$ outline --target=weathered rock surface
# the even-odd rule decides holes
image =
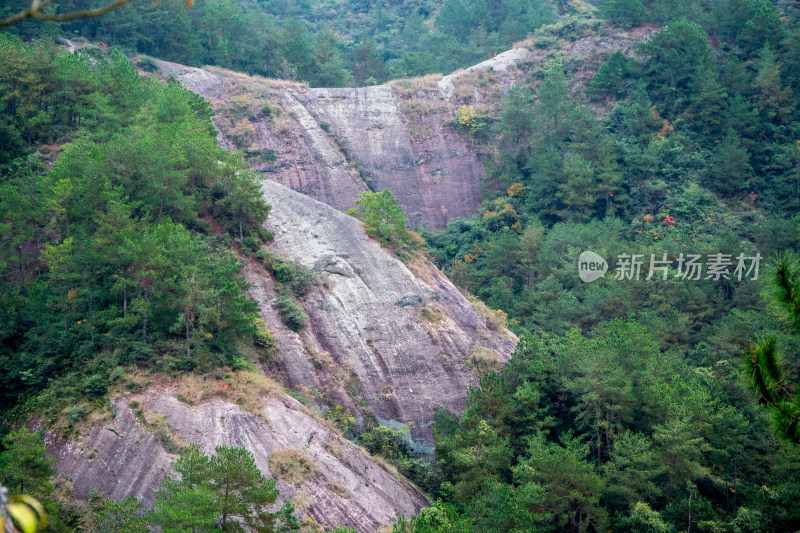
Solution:
[[[503,73],[516,68],[518,63],[526,59],[531,53],[525,48],[515,48],[499,54],[492,58],[461,71],[447,75],[437,82],[437,86],[445,99],[449,99],[454,95],[455,87],[453,80],[465,73],[480,71],[485,71],[490,69],[494,72]]]
[[[200,445],[205,454],[212,454],[218,445],[245,447],[253,454],[256,464],[265,476],[274,477],[270,471],[269,458],[274,452],[288,448],[298,450],[314,462],[319,472],[294,487],[279,478],[280,504],[302,490],[310,505],[306,512],[317,522],[330,528],[343,524],[360,532],[373,532],[382,524],[393,523],[400,515],[411,516],[427,503],[424,497],[408,483],[395,477],[372,461],[366,453],[305,412],[305,407],[286,395],[280,398],[261,398],[263,409],[262,416],[258,417],[236,405],[217,399],[194,407],[178,401],[173,387],[155,386],[140,394],[119,396],[113,399],[116,415],[112,423],[92,427],[88,435],[69,442],[62,442],[50,434],[48,443],[55,456],[59,475],[71,480],[77,497],[87,497],[90,490],[96,489],[116,500],[135,494],[150,507],[154,498],[154,491],[175,456],[167,453],[155,437],[140,424],[128,403],[136,401],[139,407],[164,418],[174,438]]]
[[[310,89],[303,102],[320,123],[327,124],[332,135],[351,160],[355,161],[365,179],[375,191],[389,189],[402,205],[411,225],[427,222],[435,227],[444,227],[447,221],[455,217],[468,217],[475,213],[480,199],[479,183],[484,172],[475,152],[448,127],[443,127],[443,122],[449,117],[445,114],[431,118],[438,130],[424,139],[413,139],[406,118],[401,109],[401,101],[394,89],[385,85],[352,89]]]
[[[415,140],[411,134],[399,98],[390,86],[382,86],[353,89],[310,89],[295,85],[271,90],[282,111],[280,120],[257,112],[247,117],[248,126],[252,131],[252,142],[245,148],[251,152],[268,151],[275,155],[275,163],[252,160],[254,169],[265,173],[268,178],[343,211],[352,207],[360,192],[369,188],[380,190],[389,189],[398,199],[412,225],[428,222],[435,227],[443,227],[450,218],[475,214],[480,200],[479,184],[484,170],[474,150],[443,123],[450,118],[449,114],[438,115],[429,121],[436,133]],[[221,116],[227,113],[228,86],[241,82],[243,75],[218,69],[208,70],[159,61],[162,71],[209,100]],[[237,147],[220,127],[220,144],[231,149]],[[264,97],[259,94],[249,94],[252,100]]]
[[[308,88],[296,83],[268,80],[214,68],[199,69],[160,61],[162,72],[209,100],[218,113],[217,125],[232,114],[232,88],[252,85],[249,91],[235,93],[254,104],[246,117],[236,116],[237,127],[250,129],[252,133],[240,147],[252,154],[263,152],[275,155],[275,161],[250,158],[253,167],[275,181],[343,211],[350,208],[363,189],[390,190],[398,199],[412,226],[426,223],[441,229],[451,218],[474,215],[480,202],[480,182],[484,175],[482,159],[491,155],[480,142],[457,135],[449,125],[462,105],[472,106],[490,116],[497,116],[503,95],[514,83],[530,77],[555,56],[578,66],[571,69],[574,86],[583,86],[606,58],[617,50],[632,56],[637,43],[648,38],[656,29],[645,26],[624,31],[594,21],[574,30],[557,32],[544,43],[529,42],[526,46],[512,49],[471,67],[442,77],[431,76],[410,80],[399,80],[383,86],[356,88]],[[283,112],[279,115],[262,113],[260,104],[268,100]],[[238,144],[220,127],[220,144],[233,149]],[[599,113],[606,111],[602,104],[593,104]]]
[[[430,428],[437,406],[460,414],[469,385],[478,383],[466,362],[478,344],[493,351],[501,362],[507,360],[514,348],[516,339],[508,331],[502,335],[489,329],[485,320],[447,278],[424,258],[413,260],[414,273],[393,254],[365,235],[361,222],[330,207],[273,182],[263,183],[264,198],[273,206],[267,225],[276,235],[272,248],[282,256],[313,270],[320,277],[320,284],[301,302],[311,321],[304,339],[281,353],[281,364],[287,384],[314,387],[321,385],[335,390],[337,384],[328,379],[332,370],[312,361],[321,353],[332,357],[335,368],[351,369],[357,380],[358,394],[381,421],[389,425],[411,424],[411,434],[419,451],[432,452],[434,445]],[[269,309],[269,293],[261,287],[253,296],[261,301],[261,309]],[[269,321],[272,317],[267,313],[263,317]],[[281,332],[281,339],[289,335]]]

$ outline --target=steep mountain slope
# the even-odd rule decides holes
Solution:
[[[491,117],[513,81],[535,73],[554,52],[529,44],[464,71],[360,89],[309,89],[299,84],[256,78],[212,68],[200,69],[159,61],[162,77],[175,79],[212,102],[221,146],[244,149],[254,169],[264,172],[263,195],[273,207],[266,227],[276,233],[271,247],[279,256],[313,270],[318,280],[309,294],[298,301],[311,320],[299,334],[286,328],[273,304],[277,296],[275,279],[255,260],[246,261],[243,272],[260,307],[262,319],[275,336],[280,360],[261,369],[290,389],[319,391],[326,405],[340,404],[351,411],[360,426],[368,415],[390,427],[408,426],[413,450],[424,454],[433,452],[432,424],[437,407],[460,413],[470,385],[476,385],[478,369],[508,360],[517,339],[477,309],[421,254],[404,262],[364,234],[361,222],[340,212],[350,207],[362,190],[388,188],[399,198],[411,222],[443,226],[451,217],[474,214],[478,204],[482,147],[467,135],[459,136],[450,125],[458,109],[469,105]],[[199,442],[208,453],[219,443],[247,446],[264,474],[282,476],[270,468],[269,455],[286,447],[306,454],[319,473],[292,485],[288,477],[279,483],[283,497],[293,497],[301,511],[327,527],[343,523],[362,531],[374,531],[379,525],[416,512],[425,499],[406,482],[391,475],[334,432],[328,424],[281,391],[270,395],[251,394],[262,407],[245,410],[227,396],[185,404],[178,383],[167,381],[135,394],[114,397],[115,420],[93,426],[85,437],[65,442],[51,434],[60,475],[72,481],[80,496],[97,487],[116,498],[136,493],[148,502],[171,457],[165,449],[164,434],[178,442]],[[650,34],[648,29],[599,37],[599,27],[566,37],[563,48],[574,53],[584,78],[617,48],[630,53],[635,43]],[[147,412],[163,432],[158,440],[150,420],[137,412]]]
[[[263,186],[265,199],[273,206],[268,225],[277,234],[272,248],[282,256],[313,270],[321,282],[301,303],[311,319],[306,332],[300,335],[285,331],[281,335],[297,338],[294,349],[282,348],[280,365],[286,384],[320,388],[331,392],[355,412],[364,411],[351,403],[355,400],[366,402],[379,420],[388,425],[412,424],[411,434],[421,451],[433,452],[433,442],[430,427],[437,406],[460,413],[468,386],[476,384],[477,379],[467,365],[476,351],[495,355],[498,361],[505,361],[514,349],[516,338],[506,330],[492,331],[485,320],[444,275],[424,258],[411,259],[408,266],[365,234],[360,221],[273,182],[266,181]],[[255,286],[254,295],[264,310],[269,308],[270,292],[265,285],[268,279],[250,270],[246,276]],[[264,320],[274,324],[272,315],[266,314]]]
[[[262,187],[266,200],[273,205],[268,227],[276,232],[273,250],[314,270],[320,281],[301,302],[311,319],[304,333],[289,331],[271,304],[277,296],[274,281],[258,263],[250,261],[243,270],[268,328],[275,334],[281,361],[264,369],[291,387],[319,390],[327,400],[347,407],[359,418],[369,409],[380,422],[396,427],[408,424],[417,452],[433,452],[431,425],[437,406],[460,413],[469,386],[478,383],[468,364],[477,352],[498,362],[507,360],[515,345],[515,337],[505,330],[493,331],[469,301],[426,258],[416,258],[408,266],[365,234],[361,222],[309,197],[267,180]],[[230,392],[226,381],[207,376],[187,385],[186,378],[157,382],[140,393],[117,395],[113,400],[114,420],[93,425],[86,436],[65,442],[51,433],[49,443],[57,458],[59,475],[71,481],[80,497],[95,487],[117,499],[134,494],[148,503],[171,458],[165,449],[196,441],[209,453],[218,444],[243,446],[252,452],[264,474],[278,476],[283,497],[294,497],[301,510],[326,527],[344,523],[361,531],[373,531],[381,524],[415,513],[426,501],[409,483],[376,465],[368,455],[337,435],[329,424],[273,385],[266,391],[254,386]],[[271,470],[269,456],[283,449],[301,450],[319,472],[291,487],[284,473]],[[186,399],[191,392],[200,399]]]
[[[298,83],[254,77],[214,67],[200,69],[158,60],[161,78],[176,80],[208,100],[217,113],[215,120],[223,147],[244,149],[253,168],[265,173],[266,177],[343,211],[351,207],[361,190],[389,190],[397,197],[411,225],[427,224],[440,229],[454,217],[470,216],[477,211],[487,143],[467,132],[453,129],[459,110],[470,109],[490,120],[498,116],[503,94],[517,81],[536,76],[549,59],[560,58],[569,69],[576,84],[585,83],[608,56],[619,50],[632,56],[635,45],[649,37],[656,28],[644,27],[623,31],[593,18],[578,22],[574,19],[541,29],[536,36],[514,48],[470,68],[444,76],[438,75],[393,81],[386,85],[360,88],[310,88]]]
[[[116,415],[111,423],[94,426],[86,436],[66,443],[50,434],[48,444],[54,452],[59,475],[70,480],[78,497],[87,497],[93,488],[116,500],[135,495],[146,504],[152,504],[154,490],[175,456],[166,452],[162,443],[197,443],[210,455],[218,445],[245,447],[252,453],[260,470],[269,477],[283,454],[307,459],[313,465],[303,476],[286,468],[285,481],[279,477],[280,503],[291,497],[301,516],[307,514],[326,528],[344,524],[360,532],[373,532],[382,524],[394,522],[399,516],[415,514],[426,502],[425,498],[405,481],[374,463],[368,455],[315,418],[297,401],[279,392],[257,398],[261,408],[253,413],[232,402],[216,398],[196,406],[187,405],[179,393],[180,384],[156,385],[142,393],[117,396],[112,401]],[[140,420],[149,420],[151,427],[160,427],[161,434],[145,428]],[[208,378],[215,388],[225,383]]]

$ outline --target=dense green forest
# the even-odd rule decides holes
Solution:
[[[652,22],[663,28],[638,48],[639,61],[615,53],[577,95],[570,95],[570,71],[553,60],[541,74],[509,90],[499,116],[483,118],[498,151],[487,167],[486,202],[477,217],[451,222],[445,232],[422,232],[439,262],[455,282],[507,314],[512,329],[528,335],[507,367],[483,378],[460,422],[444,414],[436,429],[444,502],[404,527],[417,531],[512,531],[535,530],[704,531],[793,531],[800,527],[797,448],[777,442],[765,412],[757,407],[739,368],[748,347],[763,335],[777,335],[788,374],[783,383],[798,383],[798,335],[771,312],[763,281],[776,271],[775,263],[762,264],[759,281],[702,275],[697,281],[681,277],[677,260],[685,254],[775,257],[778,251],[797,248],[800,226],[800,58],[797,45],[800,34],[796,8],[783,14],[769,1],[733,1],[720,3],[611,1],[600,8],[618,26]],[[577,275],[578,254],[592,250],[609,261],[607,277],[584,284]],[[615,267],[622,254],[643,254],[640,279],[615,279]],[[650,257],[661,258],[672,260],[668,271],[647,279]]]
[[[258,193],[258,179],[237,156],[217,147],[208,103],[178,85],[144,81],[125,55],[113,51],[109,60],[85,54],[68,54],[51,43],[23,44],[18,38],[0,33],[0,92],[4,103],[0,133],[0,219],[3,251],[0,266],[0,357],[3,411],[40,406],[55,419],[69,405],[68,423],[78,422],[88,409],[86,402],[101,398],[125,365],[151,364],[183,371],[225,365],[237,368],[246,363],[238,344],[254,338],[257,304],[245,296],[240,265],[228,246],[231,237],[260,242],[266,236],[261,228],[269,209]],[[229,235],[212,235],[211,218],[228,227]]]
[[[26,22],[13,29],[26,37],[38,35],[43,31],[70,38],[80,38],[192,66],[214,65],[268,77],[303,80],[314,86],[331,87],[382,83],[389,79],[464,68],[505,50],[537,27],[555,19],[557,8],[545,0],[502,0],[488,3],[472,1],[452,0],[444,3],[432,0],[415,1],[407,0],[382,4],[367,2],[281,2],[263,1],[247,3],[230,0],[196,0],[192,9],[186,11],[183,0],[163,0],[155,10],[149,2],[133,2],[103,17],[50,26],[44,31],[39,22]],[[85,0],[66,0],[58,3],[57,10],[69,12],[104,3]],[[12,0],[0,8],[0,18],[26,6],[26,0]]]
[[[791,255],[800,245],[800,11],[793,2],[757,0],[609,0],[596,4],[601,16],[620,28],[649,23],[661,28],[630,57],[613,54],[585,86],[574,86],[569,64],[556,60],[508,90],[497,117],[480,115],[481,128],[453,128],[489,154],[482,209],[473,218],[453,220],[444,231],[420,228],[431,255],[454,282],[507,316],[507,325],[523,338],[509,364],[484,373],[461,418],[440,410],[435,427],[437,461],[425,468],[403,443],[402,433],[382,427],[352,438],[396,464],[430,495],[435,505],[394,525],[395,532],[637,531],[779,532],[800,530],[800,458],[796,431],[774,408],[784,406],[797,421],[800,339],[796,326],[773,311],[774,300],[794,305],[800,278]],[[254,2],[198,0],[190,11],[179,1],[163,0],[158,10],[137,1],[105,17],[60,25],[26,22],[11,29],[23,38],[46,37],[26,44],[14,35],[0,34],[0,223],[0,362],[5,422],[35,410],[70,431],[132,365],[201,372],[217,366],[246,369],[252,339],[261,335],[230,240],[254,250],[268,237],[260,228],[270,209],[256,195],[257,179],[236,156],[217,148],[207,103],[176,85],[142,81],[123,53],[68,55],[51,43],[65,34],[191,65],[214,64],[262,75],[305,80],[315,85],[360,85],[467,66],[505,49],[543,24],[556,22],[567,32],[585,17],[578,4],[522,1]],[[686,279],[678,257],[726,255],[729,275]],[[586,284],[577,276],[578,255],[592,250],[610,263],[605,277]],[[643,256],[641,277],[615,279],[617,262],[624,254]],[[753,392],[746,357],[770,367],[771,382]],[[762,258],[758,278],[733,274],[738,256]],[[137,501],[119,509],[110,501],[98,506],[137,525]],[[62,510],[52,528],[74,526],[77,514]],[[647,280],[651,257],[672,263]],[[393,218],[401,219],[392,198],[375,197]],[[387,242],[399,227],[375,225],[375,233]],[[51,504],[51,486],[28,489]],[[82,8],[90,2],[66,1],[58,9]],[[222,224],[224,233],[212,232],[211,218]],[[782,397],[763,407],[773,389]],[[778,297],[769,282],[784,283]],[[214,487],[211,473],[200,488]]]

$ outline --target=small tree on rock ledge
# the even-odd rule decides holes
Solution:
[[[383,246],[405,243],[409,237],[405,224],[405,217],[397,200],[387,189],[381,192],[362,191],[360,198],[355,202],[356,207],[350,209],[346,213],[363,221],[365,225],[365,230],[368,235],[378,237]]]

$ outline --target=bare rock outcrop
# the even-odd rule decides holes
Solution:
[[[398,199],[411,224],[443,228],[451,218],[473,215],[478,209],[485,158],[493,156],[487,143],[462,131],[458,135],[451,126],[462,106],[488,117],[497,117],[504,93],[516,82],[534,79],[550,58],[559,58],[571,68],[574,89],[585,85],[605,59],[618,50],[632,57],[636,44],[648,38],[656,29],[645,26],[622,31],[593,18],[553,26],[543,34],[471,67],[444,76],[434,75],[390,82],[386,85],[358,88],[310,88],[298,83],[253,77],[213,67],[199,69],[161,61],[162,77],[172,77],[210,101],[217,113],[214,121],[220,131],[219,143],[228,148],[241,148],[248,152],[251,165],[270,179],[343,211],[351,207],[363,189],[390,190]],[[607,103],[593,103],[599,114],[606,111]],[[265,102],[272,107],[265,113],[261,107]]]
[[[293,499],[299,512],[328,528],[343,524],[360,532],[374,532],[380,525],[393,523],[399,516],[416,514],[428,502],[413,486],[374,463],[365,451],[340,437],[306,410],[299,402],[285,395],[259,398],[262,410],[254,414],[233,403],[216,398],[194,407],[178,400],[174,386],[156,385],[141,393],[116,396],[112,401],[116,415],[111,423],[93,426],[86,436],[65,442],[50,434],[48,438],[49,447],[54,454],[59,476],[71,480],[76,496],[85,498],[93,488],[116,500],[135,495],[148,506],[152,505],[155,489],[176,456],[166,452],[159,440],[140,423],[142,411],[166,424],[166,438],[162,430],[161,438],[200,445],[204,453],[211,454],[218,445],[245,447],[253,454],[256,464],[266,477],[278,477],[279,505],[289,498]],[[289,450],[306,458],[314,465],[302,478],[282,479],[270,470],[270,456]]]
[[[282,256],[313,270],[320,279],[318,286],[301,302],[310,319],[309,327],[280,355],[286,385],[325,386],[336,389],[329,378],[331,372],[321,360],[331,357],[334,368],[347,369],[357,381],[349,384],[351,399],[365,402],[382,423],[392,426],[410,424],[411,435],[418,451],[432,453],[433,441],[430,426],[439,407],[458,413],[462,411],[469,386],[478,382],[470,366],[472,356],[477,349],[494,356],[498,363],[508,360],[517,340],[510,332],[490,330],[485,319],[442,273],[423,257],[412,258],[407,266],[392,253],[367,236],[360,221],[276,183],[265,180],[263,187],[264,198],[273,206],[266,226],[275,232],[275,240],[271,247]],[[261,284],[252,295],[260,301],[264,319],[271,324],[269,291]],[[280,338],[290,336],[281,330]]]
[[[398,199],[412,226],[426,222],[435,227],[444,227],[449,219],[456,217],[468,217],[476,213],[480,197],[479,184],[484,173],[475,151],[443,122],[449,119],[449,113],[443,113],[430,116],[430,125],[437,130],[424,138],[412,136],[402,102],[394,88],[386,85],[353,89],[309,89],[303,102],[320,123],[327,124],[332,136],[358,168],[366,181],[375,190],[390,190]]]
[[[493,72],[503,73],[510,70],[516,69],[518,63],[526,59],[531,53],[525,48],[515,48],[498,54],[494,57],[463,70],[445,76],[437,82],[437,86],[444,98],[449,100],[453,95],[455,90],[455,86],[453,80],[466,73],[491,70]]]
[[[431,117],[426,127],[434,130],[422,139],[411,131],[402,101],[389,85],[362,88],[310,89],[301,85],[262,79],[214,68],[199,69],[159,60],[163,75],[178,80],[188,88],[209,100],[218,113],[214,121],[220,133],[219,143],[228,148],[243,148],[251,154],[268,153],[274,161],[259,160],[258,154],[251,158],[252,167],[270,179],[343,211],[351,208],[362,190],[390,190],[398,198],[412,226],[426,223],[441,228],[453,217],[466,217],[475,213],[480,201],[480,183],[484,168],[474,150],[445,124],[452,113],[442,113]],[[236,113],[230,104],[235,95],[246,99],[252,108],[241,117],[237,116],[230,127],[224,126]],[[270,101],[280,113],[276,116],[263,113],[259,105]],[[245,142],[233,140],[230,129],[240,128],[247,134]]]

